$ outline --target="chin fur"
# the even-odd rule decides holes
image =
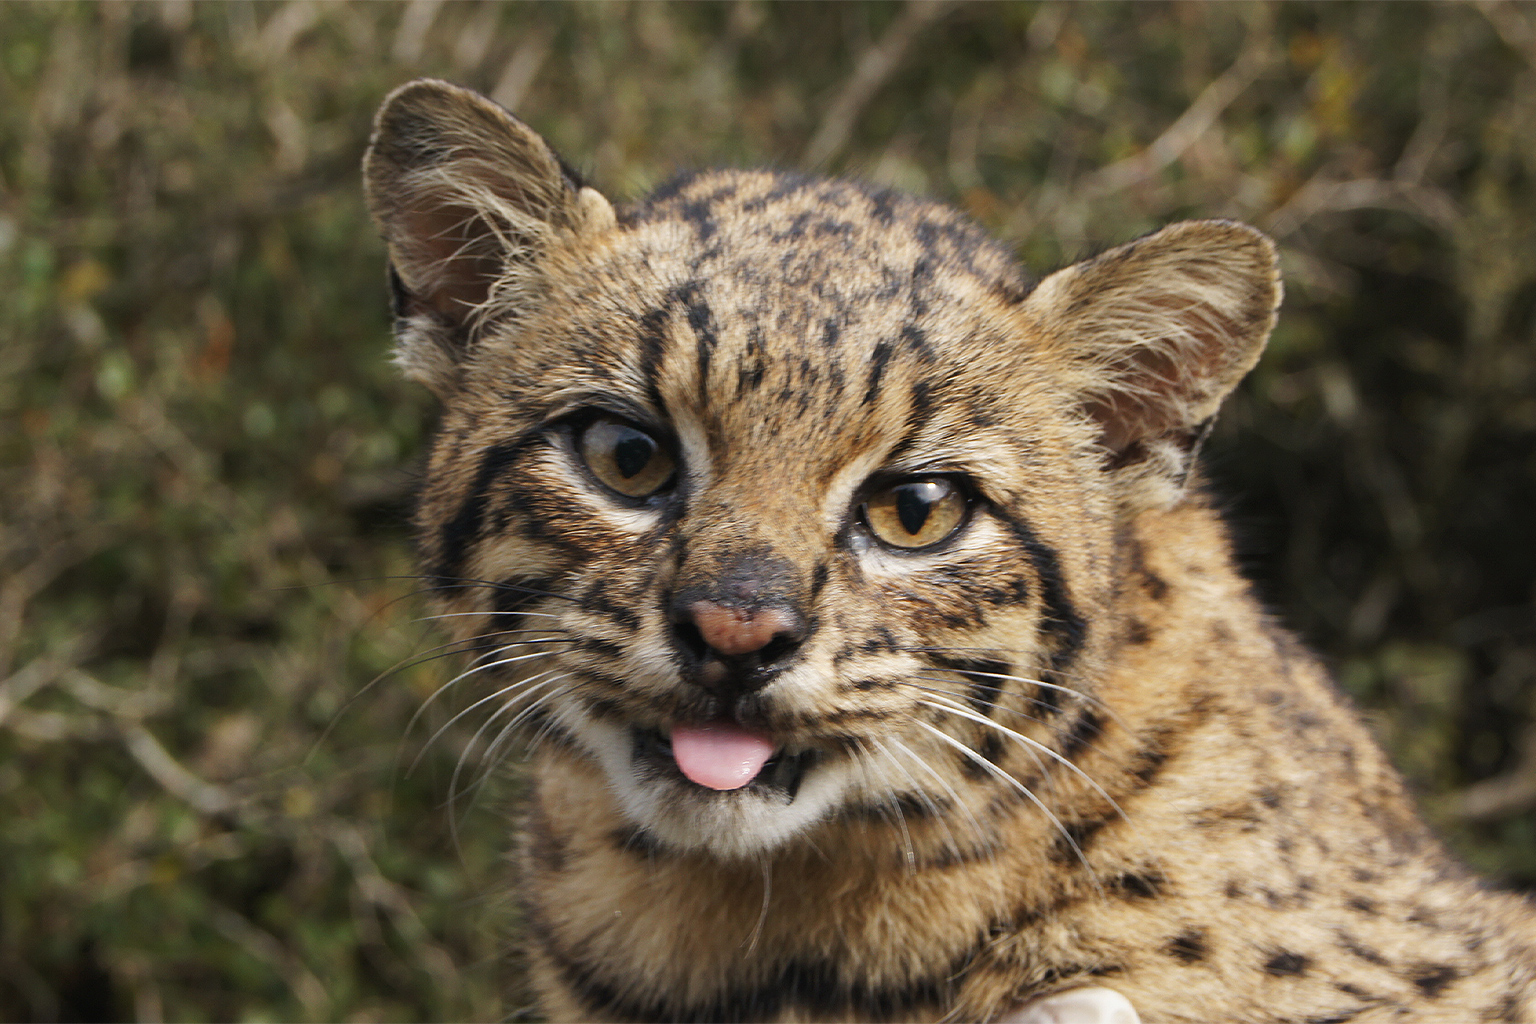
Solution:
[[[703,852],[722,859],[741,859],[773,851],[821,821],[843,802],[852,784],[848,761],[824,762],[809,771],[792,800],[780,791],[750,785],[739,790],[715,791],[683,780],[656,776],[637,767],[629,729],[596,720],[578,712],[564,723],[585,750],[601,765],[622,816],[662,845],[678,852]]]

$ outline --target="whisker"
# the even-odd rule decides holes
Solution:
[[[1101,710],[1129,732],[1133,731],[1125,720],[1101,700],[1080,690],[1034,678],[1015,675],[954,669],[931,669],[918,671],[912,674],[927,676],[931,675],[992,678],[1001,680],[1025,683],[1053,690],[1077,697]],[[1049,706],[1044,702],[1028,697],[1043,706]]]
[[[554,676],[550,678],[556,670],[552,669],[516,684],[524,688],[517,699],[507,701],[482,723],[461,750],[449,783],[449,804],[453,805],[459,798],[458,781],[470,753],[485,731],[502,715],[516,707],[517,701],[557,683],[566,676]],[[514,716],[510,721],[514,727],[520,716]],[[498,696],[512,688],[508,687],[499,692]],[[530,685],[541,679],[536,685]]]
[[[420,717],[436,699],[456,684],[469,677],[488,670],[538,657],[552,656],[554,652],[539,650],[509,658],[477,664],[487,657],[495,657],[506,652],[512,646],[540,643],[542,641],[526,641],[513,645],[498,645],[493,649],[476,656],[471,663],[471,667],[443,684],[426,699],[409,720],[405,730],[407,735]]]
[[[480,611],[438,613],[427,615],[411,620],[414,623],[439,620],[456,617],[516,616],[521,617],[540,617],[554,619],[559,619],[564,617],[557,614],[549,613],[518,611],[504,611],[491,609]]]
[[[758,918],[746,944],[745,955],[750,956],[755,949],[764,927],[768,913],[771,893],[771,864],[768,858],[760,856],[758,860],[763,873],[763,897]]]
[[[513,645],[547,641],[515,641],[509,644],[499,644],[491,641],[492,636],[508,635],[513,631],[504,631],[496,634],[487,634],[461,640],[450,641],[411,655],[382,671],[346,700],[333,715],[323,731],[312,745],[308,756],[313,756],[350,708],[369,693],[375,686],[397,673],[445,657],[457,656],[476,650],[478,644],[486,644],[482,651],[471,662],[471,666],[487,653],[497,651]],[[546,642],[572,642],[566,638],[552,637]],[[530,630],[518,632],[537,632]]]
[[[968,703],[976,703],[999,712],[1006,713],[1046,727],[1056,739],[1061,737],[1061,732],[1048,720],[997,702],[981,700],[969,695],[963,698]],[[907,680],[903,684],[921,692],[943,698],[955,700],[961,699],[954,692],[924,685]],[[1099,747],[1098,753],[1122,770],[1129,770],[1125,758]],[[1102,727],[1096,727],[1095,732],[1102,734]]]
[[[905,754],[931,775],[950,798],[968,817],[978,838],[985,837],[986,833],[972,811],[946,779],[931,766],[920,756],[895,737],[887,737],[887,741],[899,751]]]
[[[962,743],[933,726],[916,719],[915,724],[932,734],[1016,789],[1034,804],[1049,820],[1067,842],[1086,870],[1090,882],[1102,898],[1103,890],[1094,874],[1093,869],[1077,842],[1061,821],[1030,789]]]
[[[476,701],[454,715],[428,739],[407,771],[407,775],[412,774],[429,748],[450,728],[463,717],[486,703],[496,699],[539,677],[534,676],[511,683]],[[533,657],[548,656],[549,652],[542,651],[488,663],[460,674],[429,696],[413,716],[407,726],[407,734],[431,702],[456,683],[477,673],[511,663],[526,660]]]
[[[1105,799],[1124,820],[1130,820],[1118,804],[1097,781],[1068,759],[1048,746],[959,706],[958,702],[946,701],[949,706],[920,698],[917,703],[939,710],[951,713],[991,728],[1012,739],[1045,754],[1077,774]]]
[[[896,758],[879,738],[872,737],[870,741],[887,761],[904,775],[912,787],[911,791],[921,800],[932,818],[938,821],[945,831],[948,838],[951,851],[957,856],[959,855],[958,843],[949,827],[946,816],[941,813],[939,808],[930,795],[919,786],[916,780]]]
[[[909,830],[898,797],[886,787],[878,787],[870,786],[870,766],[866,758],[862,756],[856,760],[865,778],[865,784],[871,788],[885,788],[887,801],[894,816],[894,821],[901,833],[908,873],[915,873],[916,869],[915,853]],[[862,755],[869,753],[864,747],[865,740],[861,739],[857,742]]]
[[[573,689],[574,685],[562,687],[545,694],[532,702],[499,730],[497,737],[487,747],[481,759],[488,765],[482,773],[482,778],[501,762],[498,759],[499,749],[513,734],[516,727],[542,705]],[[550,682],[558,682],[571,677],[569,673],[556,677]]]

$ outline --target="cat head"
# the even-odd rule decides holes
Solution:
[[[1049,718],[1090,700],[1102,639],[1093,623],[1111,596],[1116,532],[1131,515],[1180,502],[1195,450],[1222,400],[1259,357],[1280,297],[1273,244],[1251,228],[1223,221],[1183,222],[1032,283],[1003,249],[946,206],[858,184],[758,170],[689,174],[619,212],[529,128],[483,97],[438,81],[414,81],[385,100],[365,162],[368,202],[389,247],[400,365],[445,402],[417,513],[422,552],[460,639],[481,646],[477,665],[509,687],[502,716],[599,762],[629,821],[668,846],[737,857],[772,848],[821,822],[936,789],[953,766],[997,765],[983,720],[1008,711],[1011,731],[1050,738]]]

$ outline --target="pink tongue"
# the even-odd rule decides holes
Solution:
[[[716,723],[695,727],[678,726],[671,734],[672,750],[676,763],[684,775],[696,784],[717,790],[734,790],[745,786],[756,777],[775,750],[773,742],[763,735],[746,731],[733,725]]]

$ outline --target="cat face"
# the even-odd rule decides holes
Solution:
[[[385,103],[367,163],[371,202],[392,250],[402,364],[445,397],[444,421],[428,466],[418,519],[424,556],[459,637],[480,652],[472,670],[497,681],[495,734],[570,745],[600,764],[625,816],[654,843],[738,858],[771,849],[831,818],[886,814],[903,803],[960,801],[950,778],[997,772],[1005,755],[1050,760],[1064,722],[1091,724],[1096,615],[1108,600],[1114,532],[1129,508],[1176,492],[1203,424],[1261,347],[1278,296],[1269,244],[1249,229],[1218,223],[1180,225],[1030,286],[1005,253],[946,207],[851,184],[763,172],[716,172],[683,178],[621,216],[575,177],[534,133],[486,101],[441,83],[413,83]]]

